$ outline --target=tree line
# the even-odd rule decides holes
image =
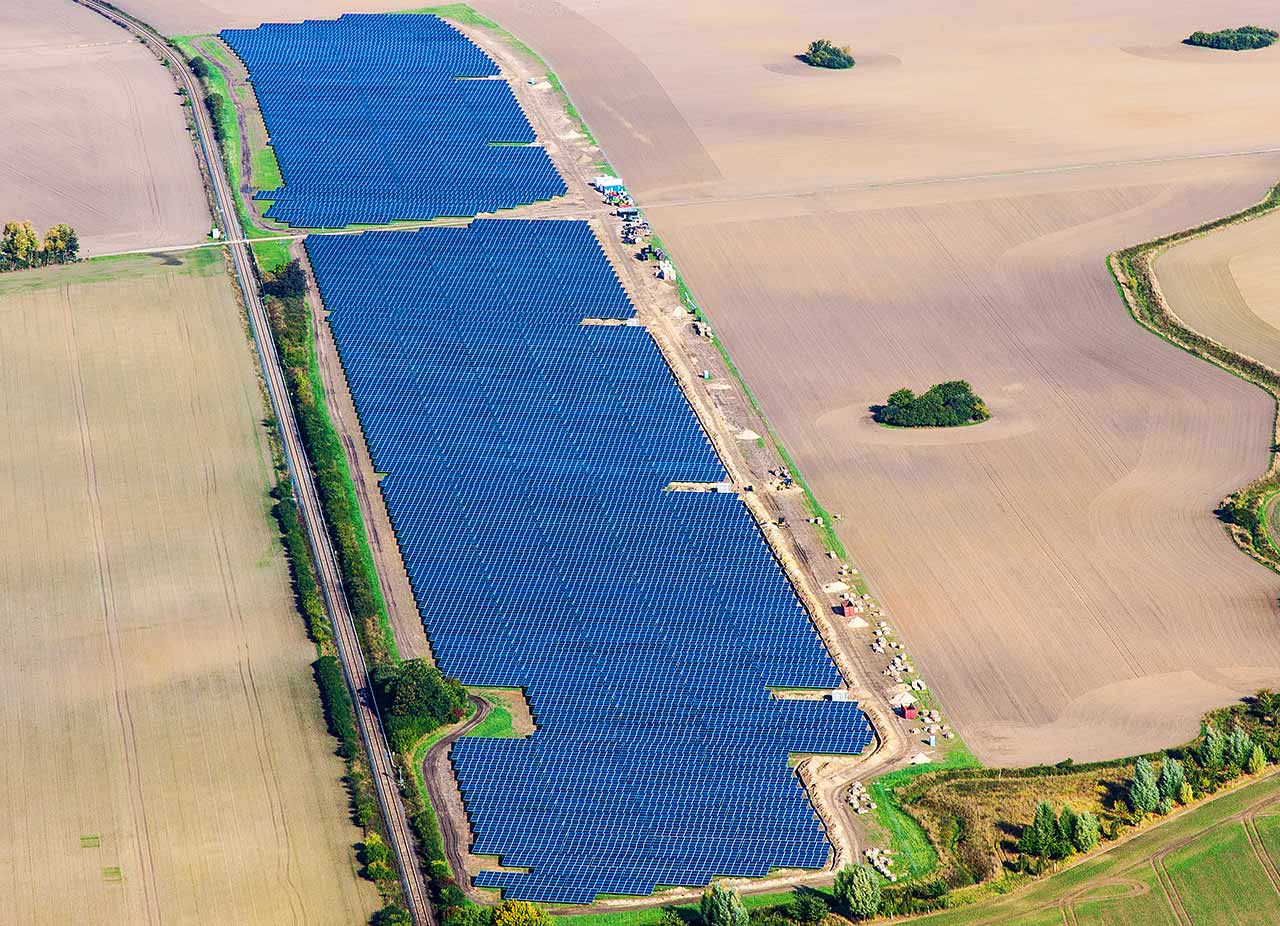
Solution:
[[[30,221],[10,221],[3,226],[3,237],[0,241],[0,272],[27,269],[49,265],[70,263],[78,260],[79,246],[77,233],[69,224],[54,224],[41,240]]]

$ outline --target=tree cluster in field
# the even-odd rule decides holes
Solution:
[[[3,237],[0,241],[0,272],[12,271],[73,262],[78,259],[79,245],[77,232],[67,224],[56,224],[49,229],[44,238],[40,238],[29,221],[10,221],[3,226]]]
[[[920,396],[907,388],[899,389],[890,395],[886,405],[872,406],[873,419],[879,423],[897,427],[950,427],[983,421],[990,419],[990,413],[983,399],[975,394],[967,381],[958,380],[936,384]]]
[[[376,665],[371,674],[371,682],[388,737],[397,751],[406,752],[420,739],[441,726],[457,721],[464,716],[468,695],[459,681],[445,676],[436,668],[423,659],[410,659],[397,664]]]
[[[1182,758],[1166,753],[1160,760],[1158,775],[1153,763],[1145,757],[1136,760],[1133,776],[1126,788],[1126,801],[1131,812],[1139,819],[1149,814],[1166,815],[1177,805],[1184,805],[1246,774],[1257,775],[1271,762],[1279,758],[1280,745],[1274,731],[1267,738],[1264,727],[1274,728],[1278,696],[1268,690],[1257,692],[1251,702],[1261,723],[1255,727],[1252,735],[1238,722],[1233,722],[1230,733],[1226,734],[1213,722],[1206,724],[1200,738],[1191,748],[1178,750]]]
[[[845,69],[852,68],[856,63],[848,47],[837,47],[830,41],[826,39],[817,39],[810,43],[805,53],[799,55],[800,59],[811,66],[832,69]]]
[[[1043,801],[1038,804],[1032,824],[1025,827],[1018,842],[1018,849],[1024,856],[1036,859],[1042,864],[1049,859],[1055,861],[1065,859],[1076,853],[1088,852],[1097,845],[1101,834],[1100,824],[1097,816],[1090,812],[1078,812],[1066,805],[1057,813],[1049,802]]]
[[[1266,47],[1276,42],[1280,35],[1276,30],[1260,27],[1247,25],[1241,27],[1225,29],[1212,32],[1196,31],[1184,40],[1185,44],[1223,50],[1250,50]]]

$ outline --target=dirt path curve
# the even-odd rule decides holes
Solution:
[[[476,709],[470,718],[430,747],[424,757],[421,771],[431,805],[436,811],[446,856],[458,885],[471,899],[486,899],[472,886],[467,867],[467,857],[470,845],[465,813],[444,813],[443,809],[461,802],[461,794],[453,775],[448,758],[449,750],[456,741],[478,727],[491,713],[489,701],[472,694],[471,699]]]
[[[1242,822],[1253,851],[1256,857],[1263,868],[1274,890],[1280,895],[1280,874],[1270,854],[1267,850],[1256,827],[1256,813],[1252,812],[1243,817]]]

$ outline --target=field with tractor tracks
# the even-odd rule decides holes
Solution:
[[[36,4],[0,3],[0,120],[0,220],[31,220],[41,235],[52,224],[66,222],[78,230],[82,256],[196,242],[209,233],[210,217],[176,85],[152,54],[104,18],[68,0],[50,0]]]
[[[0,430],[6,437],[0,459],[0,642],[0,734],[6,743],[0,810],[10,822],[0,839],[0,920],[23,924],[120,923],[363,923],[378,901],[370,883],[359,879],[353,846],[360,833],[347,819],[342,763],[325,728],[309,664],[316,657],[292,602],[288,571],[267,505],[274,477],[255,362],[219,249],[176,257],[137,256],[6,275],[0,282]]]

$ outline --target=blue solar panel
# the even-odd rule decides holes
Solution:
[[[301,227],[327,227],[475,215],[563,195],[566,188],[505,81],[491,58],[450,25],[432,15],[348,14],[338,19],[225,30],[220,35],[246,65],[285,181],[281,188],[256,195],[271,202],[267,216]]]
[[[471,685],[525,688],[539,730],[527,740],[462,739],[451,752],[475,838],[473,850],[525,871],[482,871],[476,882],[524,899],[585,904],[599,893],[647,894],[664,884],[703,885],[716,875],[760,876],[777,867],[821,867],[828,852],[822,828],[786,760],[794,752],[860,753],[870,741],[869,723],[855,704],[773,699],[767,687],[832,688],[841,679],[774,557],[740,500],[729,494],[664,492],[670,481],[721,481],[725,471],[648,333],[638,325],[583,326],[582,318],[632,319],[633,310],[587,224],[570,221],[477,221],[467,227],[307,238],[307,246],[374,462],[426,629],[441,669]]]

